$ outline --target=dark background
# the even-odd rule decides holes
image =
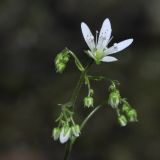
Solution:
[[[110,20],[112,25],[114,39],[111,43],[120,41],[129,38],[134,38],[134,43],[127,49],[115,56],[120,60],[114,63],[104,63],[99,66],[93,66],[91,70],[93,74],[105,75],[113,79],[118,79],[121,83],[120,89],[122,95],[127,97],[132,104],[137,109],[139,116],[139,122],[134,124],[130,124],[126,127],[122,128],[117,124],[115,112],[108,106],[99,111],[89,123],[80,137],[76,144],[72,154],[72,159],[77,160],[143,160],[160,160],[160,105],[159,107],[160,97],[159,93],[160,87],[160,0],[154,0],[150,1],[144,0],[52,0],[0,0],[0,160],[59,160],[63,159],[64,146],[58,142],[54,142],[51,136],[52,128],[56,126],[54,121],[60,112],[60,108],[56,104],[66,102],[69,98],[78,79],[79,73],[73,64],[73,59],[69,64],[63,75],[55,74],[54,59],[57,53],[67,46],[81,59],[84,64],[88,61],[88,57],[82,51],[88,48],[83,39],[80,28],[80,24],[83,20],[91,27],[92,31],[99,29],[103,21],[107,16]],[[95,90],[96,103],[108,96],[107,91],[108,84],[105,82],[98,82],[92,85]],[[83,108],[82,102],[79,100],[79,112],[82,119],[87,110]],[[83,87],[81,94],[81,98],[87,94]]]

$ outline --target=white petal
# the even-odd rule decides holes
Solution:
[[[111,47],[110,48],[106,50],[106,54],[108,55],[111,54],[116,53],[128,47],[133,41],[133,39],[129,39],[122,41],[123,42],[116,43]]]
[[[104,59],[103,57],[101,61],[106,62],[113,62],[119,60],[114,57],[109,56],[105,56]]]
[[[106,47],[108,43],[111,36],[112,29],[111,28],[111,24],[108,18],[106,18],[103,23],[100,31],[98,42],[97,47],[98,49],[102,49]]]
[[[60,141],[62,144],[68,141],[68,140],[70,136],[70,128],[65,135],[64,130],[64,128],[63,128],[60,134]]]
[[[89,28],[86,24],[82,22],[81,24],[81,28],[83,36],[87,44],[91,51],[92,49],[92,52],[94,48],[95,50],[95,46],[94,37]]]

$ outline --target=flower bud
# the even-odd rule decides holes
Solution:
[[[60,141],[63,145],[63,143],[67,142],[70,137],[71,129],[70,127],[66,126],[67,127],[62,127],[60,134],[60,135],[59,139],[60,137]]]
[[[131,107],[128,103],[124,103],[122,106],[122,112],[126,113],[126,114],[130,111]]]
[[[92,96],[93,96],[94,92],[94,90],[93,89],[89,89],[89,95]]]
[[[66,64],[62,63],[58,63],[56,66],[56,68],[57,72],[62,73],[66,67]]]
[[[57,55],[55,59],[55,63],[56,69],[57,72],[62,73],[63,72],[65,68],[67,63],[68,63],[69,59],[69,55],[67,51],[63,51]]]
[[[84,98],[84,106],[90,108],[88,107],[93,107],[94,100],[93,97],[89,96],[88,96]]]
[[[52,135],[55,141],[58,140],[58,139],[60,135],[60,129],[58,128],[54,128],[52,132]]]
[[[135,109],[130,109],[128,113],[127,111],[127,116],[130,122],[137,122],[138,121],[137,117],[137,113]]]
[[[72,132],[75,137],[79,137],[80,132],[80,128],[79,125],[76,125],[72,126]]]
[[[112,106],[112,108],[115,108],[113,109],[117,108],[120,102],[120,95],[118,90],[115,90],[111,92],[109,96],[108,104]]]
[[[118,121],[119,123],[122,127],[127,125],[127,120],[125,116],[124,115],[120,115],[119,117],[118,115]]]

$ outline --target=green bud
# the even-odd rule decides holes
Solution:
[[[119,123],[122,127],[127,125],[127,120],[125,116],[124,115],[120,115],[119,117],[118,115],[118,121]]]
[[[63,55],[63,60],[66,64],[69,60],[69,54],[67,53]]]
[[[56,70],[57,72],[62,73],[66,67],[66,64],[64,63],[58,63],[56,66]]]
[[[69,126],[65,126],[61,128],[60,136],[59,137],[60,141],[62,144],[68,141],[71,135],[71,128]]]
[[[109,96],[108,104],[112,106],[112,108],[115,108],[113,109],[117,108],[120,102],[120,98],[121,98],[118,90],[114,90],[116,91],[112,91]]]
[[[65,68],[67,63],[68,63],[69,59],[69,53],[65,50],[64,50],[56,56],[55,61],[56,71],[60,73],[62,73],[63,72]]]
[[[138,121],[137,117],[137,113],[135,109],[131,109],[129,110],[131,111],[127,112],[127,116],[130,122],[137,122]]]
[[[59,136],[60,136],[60,132],[61,132],[59,128],[54,128],[52,132],[52,137],[53,135],[54,140],[58,140]]]
[[[122,112],[126,113],[126,114],[130,111],[131,107],[128,103],[124,103],[122,106]]]
[[[94,92],[94,90],[92,89],[89,90],[89,95],[92,96],[93,96]]]
[[[110,91],[114,91],[116,89],[114,85],[110,85],[109,88]]]
[[[87,108],[92,107],[93,107],[94,100],[93,97],[89,96],[88,96],[84,98],[84,106],[89,107]]]
[[[69,130],[71,129],[69,125],[66,125],[61,128],[64,129],[64,133],[65,135],[68,131]]]
[[[75,137],[79,137],[80,132],[80,128],[79,125],[76,125],[72,126],[72,132]]]

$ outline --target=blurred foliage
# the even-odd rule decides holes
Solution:
[[[139,160],[143,159],[150,160],[160,160],[160,128],[158,123],[160,120],[159,94],[160,86],[160,48],[159,44],[160,40],[160,0],[149,1],[145,0],[85,0],[37,0],[33,1],[29,0],[1,0],[0,3],[0,160],[41,160],[62,159],[64,146],[54,141],[51,136],[51,132],[54,125],[54,120],[60,110],[56,103],[64,103],[70,96],[75,85],[75,79],[78,79],[79,75],[76,69],[69,62],[69,66],[63,75],[57,75],[53,64],[56,54],[67,46],[79,56],[83,63],[87,63],[88,58],[83,52],[87,47],[81,34],[80,27],[81,20],[87,22],[93,31],[101,27],[101,23],[106,17],[110,18],[113,30],[114,42],[120,41],[126,38],[134,37],[134,44],[117,57],[121,60],[116,63],[109,63],[98,66],[92,66],[91,73],[97,73],[101,70],[107,76],[113,79],[118,79],[121,83],[121,90],[123,94],[128,96],[128,98],[137,109],[139,114],[139,122],[135,124],[122,128],[117,125],[116,116],[111,108],[107,107],[98,112],[96,116],[91,121],[77,143],[73,153],[73,159],[80,160],[96,159],[103,160]],[[96,90],[95,95],[98,103],[103,98],[109,96],[105,93],[109,85],[104,82],[97,85],[92,84]],[[79,101],[78,110],[81,114],[82,118],[85,114],[86,109],[82,108],[82,102]],[[86,91],[83,87],[81,94],[85,95]]]

